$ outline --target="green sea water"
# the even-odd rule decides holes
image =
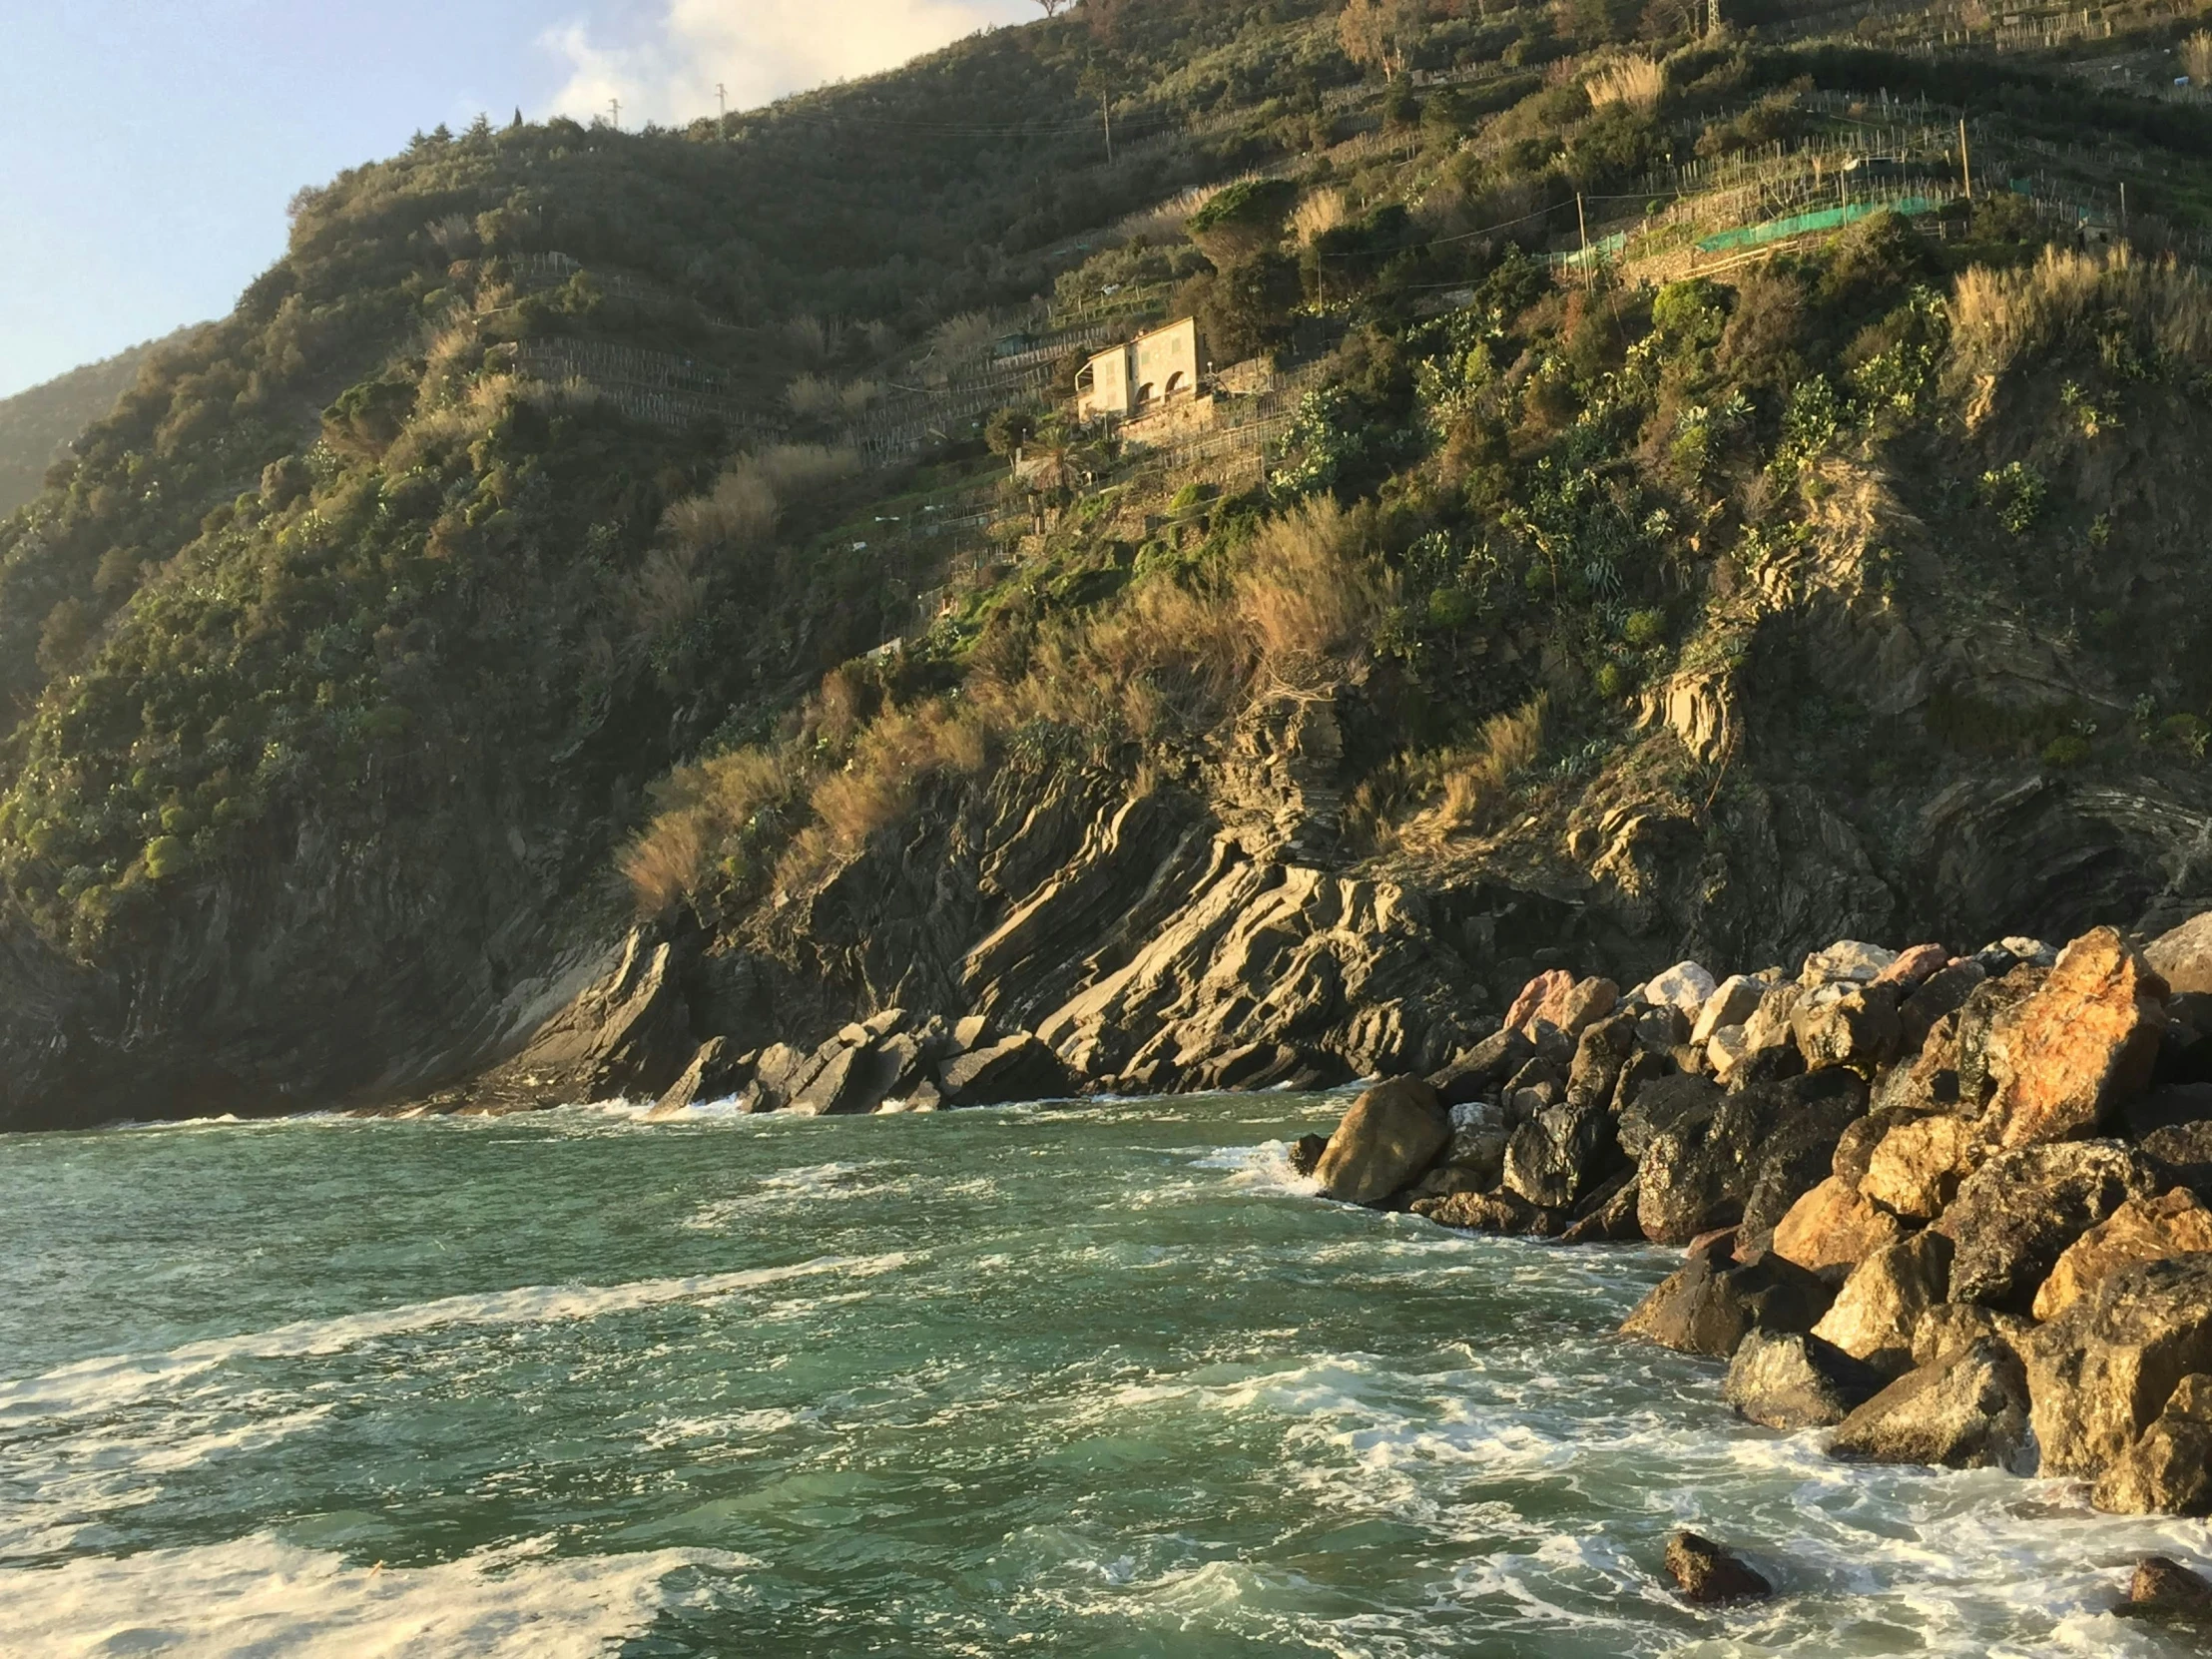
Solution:
[[[1099,1655],[2158,1654],[2198,1650],[2107,1612],[2133,1559],[2154,1550],[2201,1564],[2212,1551],[2204,1523],[2095,1517],[2074,1486],[1997,1474],[1848,1467],[1727,1412],[1715,1365],[1620,1343],[1611,1330],[1670,1264],[1664,1252],[1475,1238],[1318,1201],[1290,1171],[1284,1142],[1335,1120],[1344,1099],[1276,1094],[833,1120],[696,1114],[665,1124],[598,1107],[503,1119],[156,1125],[0,1141],[0,1648],[6,1655]],[[1735,1544],[1777,1583],[1772,1603],[1724,1612],[1686,1609],[1655,1578],[1666,1534],[1685,1523]]]

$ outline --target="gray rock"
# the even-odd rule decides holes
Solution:
[[[1950,1276],[1950,1300],[1976,1303],[2015,1314],[2029,1313],[2035,1293],[2068,1246],[2130,1198],[2152,1197],[2161,1189],[2160,1171],[2138,1152],[2115,1142],[2093,1141],[2029,1145],[1994,1154],[1959,1185],[1956,1195],[1934,1225],[1957,1245]]]
[[[1637,1195],[1634,1171],[1624,1171],[1586,1197],[1560,1236],[1562,1242],[1571,1244],[1637,1241],[1643,1239],[1637,1215]]]
[[[1380,1084],[1362,1093],[1340,1122],[1315,1172],[1324,1193],[1343,1202],[1376,1204],[1419,1177],[1451,1143],[1452,1126],[1434,1091],[1423,1079],[1401,1078]]]
[[[714,1037],[701,1044],[683,1074],[674,1082],[646,1115],[648,1120],[660,1120],[677,1116],[699,1102],[732,1098],[752,1080],[754,1056],[741,1057],[724,1037]]]
[[[2141,950],[2145,960],[2164,980],[2171,991],[2177,993],[2212,993],[2212,910],[2197,915],[2153,940]]]
[[[1966,959],[1944,967],[1921,983],[1899,1006],[1901,1051],[1908,1054],[1919,1053],[1939,1021],[1959,1011],[1973,990],[1988,976],[1979,962]]]
[[[1896,991],[1887,985],[1825,987],[1800,998],[1792,1018],[1793,1035],[1809,1069],[1848,1066],[1868,1072],[1896,1057],[1901,1040]]]
[[[1717,988],[1713,975],[1695,961],[1683,961],[1652,977],[1643,987],[1644,999],[1652,1005],[1673,1007],[1694,1020]]]
[[[1695,1251],[1682,1269],[1658,1286],[1620,1327],[1623,1334],[1641,1337],[1677,1351],[1730,1359],[1752,1331],[1806,1334],[1827,1310],[1833,1294],[1817,1277],[1770,1253],[1743,1264],[1730,1264],[1709,1251]]]
[[[1707,999],[1698,1013],[1688,1041],[1705,1044],[1722,1027],[1744,1025],[1761,1006],[1770,987],[1768,980],[1737,974],[1721,982]]]
[[[1863,984],[1872,981],[1897,960],[1898,953],[1880,945],[1846,939],[1809,954],[1804,963],[1797,983],[1808,991],[1828,985],[1845,982]]]
[[[1618,1167],[1621,1158],[1610,1113],[1602,1099],[1578,1105],[1571,1102],[1542,1108],[1513,1130],[1503,1152],[1502,1185],[1540,1209],[1567,1209]]]
[[[1945,1302],[1925,1309],[1915,1324],[1912,1339],[1912,1362],[1922,1367],[1983,1339],[1994,1339],[2017,1353],[2033,1328],[2032,1321],[1969,1304]]]
[[[1813,1335],[1755,1332],[1746,1337],[1731,1363],[1724,1386],[1724,1398],[1745,1418],[1775,1429],[1795,1430],[1836,1424],[1883,1387],[1889,1377]]]
[[[1459,1056],[1428,1079],[1444,1106],[1455,1106],[1493,1093],[1500,1085],[1534,1058],[1535,1048],[1518,1029],[1503,1028]]]
[[[1568,1104],[1579,1107],[1606,1106],[1610,1102],[1620,1074],[1635,1045],[1635,1018],[1629,1014],[1616,1014],[1589,1026],[1582,1033],[1568,1074],[1565,1097]]]
[[[1722,1092],[1712,1080],[1695,1074],[1673,1073],[1648,1079],[1616,1095],[1617,1136],[1626,1155],[1639,1160],[1654,1138],[1693,1110],[1717,1108]],[[1623,1085],[1635,1083],[1634,1067],[1624,1070]]]
[[[2149,1556],[2140,1561],[2132,1574],[2126,1603],[2118,1610],[2126,1614],[2177,1614],[2200,1617],[2212,1613],[2212,1581],[2164,1556]]]
[[[1073,1085],[1065,1066],[1051,1048],[1030,1032],[1017,1032],[994,1044],[959,1055],[943,1063],[939,1079],[947,1102],[960,1106],[990,1105],[1064,1097]]]
[[[1840,1425],[1830,1447],[1833,1455],[1885,1462],[1922,1463],[1958,1468],[1990,1466],[2018,1469],[2027,1447],[2028,1385],[2020,1359],[2000,1343],[1985,1338],[1910,1373],[1858,1407]]]
[[[1289,1157],[1294,1171],[1300,1177],[1313,1177],[1329,1144],[1329,1137],[1315,1132],[1300,1136],[1291,1144]]]
[[[887,1096],[897,1073],[897,1059],[881,1055],[870,1045],[836,1047],[806,1086],[792,1097],[788,1109],[799,1115],[847,1115],[873,1112]]]

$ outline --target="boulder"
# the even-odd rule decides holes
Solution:
[[[1329,1143],[1329,1137],[1318,1133],[1309,1133],[1299,1137],[1290,1144],[1289,1157],[1293,1170],[1300,1178],[1310,1178],[1315,1174]]]
[[[1835,1177],[1856,1192],[1861,1189],[1874,1153],[1889,1132],[1902,1123],[1916,1121],[1931,1114],[1927,1110],[1888,1107],[1877,1104],[1868,1113],[1853,1122],[1839,1139],[1831,1168]]]
[[[1854,1266],[1903,1235],[1897,1218],[1832,1175],[1799,1198],[1774,1229],[1771,1248],[1781,1256],[1813,1272],[1839,1266]]]
[[[1451,1107],[1449,1114],[1453,1135],[1440,1161],[1412,1188],[1412,1198],[1440,1196],[1458,1192],[1486,1192],[1499,1184],[1508,1135],[1503,1107],[1487,1101],[1474,1101]]]
[[[813,1079],[826,1059],[817,1059],[817,1051],[801,1050],[789,1044],[778,1042],[769,1045],[762,1050],[756,1065],[755,1080],[762,1090],[765,1109],[780,1109]]]
[[[1560,1236],[1562,1242],[1572,1244],[1641,1241],[1642,1234],[1637,1215],[1637,1190],[1633,1171],[1621,1173],[1586,1197]]]
[[[1575,1106],[1609,1106],[1620,1075],[1636,1043],[1635,1018],[1629,1014],[1615,1014],[1592,1024],[1583,1031],[1568,1073],[1565,1100]]]
[[[1377,1204],[1422,1174],[1451,1143],[1451,1120],[1424,1079],[1402,1078],[1381,1083],[1361,1093],[1330,1139],[1315,1173],[1324,1194],[1341,1201],[1359,1204]]]
[[[1843,982],[1864,984],[1874,980],[1897,959],[1898,953],[1882,946],[1854,940],[1841,940],[1822,950],[1813,952],[1805,960],[1797,983],[1806,990]]]
[[[1796,1430],[1835,1424],[1883,1388],[1889,1377],[1813,1335],[1756,1332],[1747,1336],[1732,1360],[1724,1385],[1724,1397],[1745,1418],[1775,1429]]]
[[[2131,1198],[2148,1198],[2161,1188],[2158,1171],[2136,1151],[2114,1142],[2070,1142],[2020,1147],[1993,1156],[1964,1181],[1934,1227],[1956,1243],[1950,1279],[1950,1298],[2016,1313],[2028,1313],[2038,1289],[2069,1246]]]
[[[1768,987],[1756,1011],[1745,1020],[1745,1043],[1749,1053],[1795,1046],[1792,1018],[1803,991],[1797,983],[1781,982]]]
[[[1900,1002],[1901,1051],[1911,1054],[1921,1051],[1937,1024],[1960,1010],[1975,987],[1987,977],[1984,967],[1970,958],[1946,966],[1921,982]]]
[[[1723,1095],[1712,1081],[1696,1074],[1679,1073],[1648,1080],[1632,1093],[1621,1093],[1616,1096],[1617,1136],[1626,1155],[1639,1159],[1656,1136],[1694,1110],[1716,1108]],[[1632,1077],[1634,1072],[1624,1072],[1624,1083]]]
[[[1839,1426],[1830,1446],[1832,1455],[1885,1462],[1925,1463],[1956,1468],[1991,1466],[2018,1469],[2026,1453],[2029,1412],[2027,1380],[2019,1357],[2001,1343],[1984,1338],[1907,1374],[1852,1411]]]
[[[1728,1026],[1741,1026],[1757,1012],[1770,988],[1770,982],[1761,978],[1738,974],[1731,976],[1715,987],[1696,1014],[1688,1039],[1694,1043],[1708,1043],[1716,1031]]]
[[[2164,986],[2112,928],[2103,926],[2069,943],[2040,987],[1997,1020],[1990,1031],[1988,1064],[1999,1085],[1991,1108],[2001,1145],[2018,1146],[2091,1134],[2122,1101],[2148,1088],[2164,1024]]]
[[[2212,910],[2189,919],[2145,945],[2141,953],[2145,962],[2174,993],[2212,993]]]
[[[1571,1102],[1541,1108],[1512,1131],[1503,1152],[1502,1185],[1538,1208],[1567,1209],[1617,1167],[1621,1157],[1610,1112],[1603,1100],[1578,1105]]]
[[[1950,960],[1949,952],[1939,944],[1924,943],[1906,948],[1877,973],[1869,983],[1896,987],[1900,998],[1910,995],[1914,989],[1947,966]]]
[[[1058,1055],[1034,1034],[1018,1031],[995,1043],[965,1052],[945,1062],[939,1073],[944,1096],[953,1105],[968,1106],[1013,1103],[1066,1096],[1072,1083]]]
[[[1547,1235],[1555,1231],[1554,1219],[1511,1192],[1486,1194],[1466,1192],[1416,1200],[1409,1206],[1412,1213],[1443,1226],[1481,1232],[1514,1235],[1534,1233]]]
[[[1911,1350],[1914,1366],[1924,1366],[1983,1339],[1994,1339],[2017,1353],[2033,1326],[2025,1319],[1974,1305],[1946,1302],[1926,1309],[1914,1327]]]
[[[1833,1295],[1818,1278],[1770,1253],[1743,1264],[1732,1264],[1711,1251],[1694,1252],[1683,1268],[1656,1287],[1620,1327],[1624,1335],[1639,1336],[1673,1350],[1729,1359],[1752,1331],[1806,1334],[1825,1312]]]
[[[1459,1056],[1428,1079],[1444,1106],[1455,1106],[1494,1093],[1502,1083],[1534,1058],[1534,1047],[1520,1030],[1507,1026]]]
[[[1895,1124],[1872,1151],[1858,1188],[1862,1195],[1909,1219],[1926,1221],[1942,1213],[1987,1151],[1975,1126],[1959,1117],[1936,1115]]]
[[[1896,991],[1888,985],[1839,985],[1801,996],[1792,1015],[1793,1036],[1810,1069],[1848,1066],[1868,1073],[1895,1057],[1901,1043]]]
[[[2153,1086],[2212,1083],[2212,994],[2191,992],[2171,994],[2164,1001],[2165,1022],[2159,1055],[2153,1069]]]
[[[701,1102],[734,1098],[753,1077],[755,1056],[739,1054],[725,1037],[713,1037],[700,1045],[685,1070],[646,1114],[647,1120],[661,1120],[676,1116]]]
[[[2097,1474],[2128,1449],[2162,1412],[2180,1380],[2194,1373],[2212,1373],[2212,1256],[2193,1255],[2125,1268],[2109,1276],[2026,1339],[2023,1346],[2034,1404],[2033,1422],[2046,1474]]]
[[[1916,1324],[1928,1309],[1945,1302],[1952,1247],[1951,1241],[1934,1232],[1924,1232],[1888,1245],[1868,1256],[1852,1272],[1813,1334],[1849,1355],[1893,1374],[1910,1368]]]
[[[1535,1041],[1539,1024],[1547,1024],[1565,1033],[1570,1039],[1577,1038],[1586,1027],[1612,1011],[1619,998],[1618,986],[1609,979],[1594,977],[1577,980],[1561,969],[1552,969],[1530,981],[1516,999],[1505,1020],[1506,1027],[1522,1031]]]
[[[1990,1044],[1996,1029],[2037,991],[2049,975],[2046,968],[2024,965],[1985,979],[1971,991],[1957,1012],[1945,1053],[1938,1058],[1953,1072],[1955,1108],[1967,1115],[1979,1115],[2002,1079],[1991,1070],[1995,1052]]]
[[[2212,1376],[2194,1373],[2179,1380],[2160,1414],[2129,1447],[2108,1465],[2092,1486],[2092,1501],[2096,1508],[2114,1513],[2212,1515]]]
[[[1784,1109],[1757,1150],[1751,1185],[1743,1205],[1740,1229],[1747,1255],[1768,1248],[1781,1221],[1804,1195],[1827,1179],[1841,1136],[1863,1111],[1865,1097],[1856,1087],[1819,1091],[1815,1085],[1828,1079],[1807,1079],[1794,1086],[1782,1086],[1797,1102],[1796,1109]]]
[[[1716,982],[1710,972],[1694,961],[1683,961],[1652,977],[1643,987],[1643,998],[1650,1004],[1675,1008],[1694,1020],[1716,989]]]
[[[1707,1039],[1703,1049],[1703,1063],[1717,1080],[1725,1084],[1733,1081],[1753,1053],[1746,1026],[1740,1024],[1720,1027]]]
[[[2212,1121],[2198,1121],[2159,1129],[2143,1139],[2140,1149],[2178,1184],[2200,1195],[2212,1195]]]
[[[1689,1039],[1691,1021],[1679,1009],[1665,1005],[1644,1007],[1632,1015],[1636,1045],[1647,1056],[1668,1057]]]
[[[791,1098],[788,1109],[799,1115],[841,1115],[873,1112],[886,1097],[896,1074],[896,1062],[878,1054],[871,1044],[849,1045],[840,1034],[810,1081]]]
[[[2130,1198],[2068,1246],[2035,1295],[2031,1310],[2036,1321],[2049,1322],[2112,1273],[2131,1265],[2193,1253],[2212,1252],[2212,1215],[2188,1189],[2176,1188],[2155,1199]]]
[[[2212,1581],[2164,1556],[2149,1556],[2140,1561],[2132,1574],[2126,1601],[2118,1611],[2124,1614],[2177,1614],[2198,1618],[2212,1612]]]
[[[1773,1589],[1767,1579],[1722,1546],[1698,1534],[1680,1530],[1668,1540],[1664,1567],[1685,1600],[1702,1605],[1769,1597]]]
[[[1525,1032],[1540,1009],[1564,996],[1575,983],[1574,976],[1564,969],[1552,968],[1538,974],[1527,982],[1510,1005],[1503,1021],[1503,1029]]]

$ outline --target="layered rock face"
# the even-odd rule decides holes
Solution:
[[[1434,1086],[1512,1128],[1505,1159],[1488,1191],[1464,1171],[1446,1198],[1427,1197],[1410,1158],[1400,1187],[1360,1201],[1404,1206],[1445,1225],[1585,1240],[1629,1235],[1687,1247],[1687,1261],[1628,1318],[1623,1334],[1730,1363],[1726,1395],[1748,1418],[1780,1428],[1830,1427],[1839,1457],[2034,1470],[2085,1476],[2100,1507],[2212,1513],[2212,1209],[2211,1018],[2150,963],[2192,972],[2207,930],[2200,919],[2140,949],[2112,928],[2095,928],[2058,950],[2015,936],[1964,957],[1928,944],[1900,952],[1849,939],[1807,955],[1798,972],[1718,977],[1686,962],[1621,995],[1609,982],[1547,970],[1509,1005],[1506,1027],[1434,1074]]]

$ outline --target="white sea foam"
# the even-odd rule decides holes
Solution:
[[[509,1546],[436,1566],[400,1568],[348,1565],[339,1555],[293,1546],[264,1533],[222,1544],[73,1560],[57,1569],[0,1571],[0,1604],[8,1609],[0,1649],[42,1659],[97,1659],[154,1652],[175,1659],[592,1659],[648,1629],[664,1609],[700,1602],[712,1593],[699,1574],[737,1572],[755,1564],[743,1557],[710,1550],[671,1549],[625,1555],[557,1556],[540,1543]]]
[[[536,1286],[453,1297],[368,1312],[293,1323],[267,1331],[186,1344],[156,1356],[101,1356],[0,1385],[0,1423],[26,1417],[109,1409],[235,1360],[291,1358],[335,1354],[365,1342],[453,1326],[514,1325],[575,1322],[678,1302],[709,1300],[812,1277],[869,1277],[898,1270],[913,1259],[904,1252],[865,1257],[823,1256],[789,1266],[642,1281],[606,1286]]]

